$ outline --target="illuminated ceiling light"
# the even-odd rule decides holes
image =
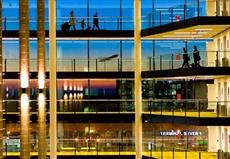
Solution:
[[[68,82],[64,81],[64,91],[66,91],[68,86],[67,87],[67,83]]]
[[[165,35],[162,37],[167,38],[193,38],[204,37],[201,35]]]
[[[68,98],[68,96],[65,92],[64,96],[64,100],[67,100]]]
[[[210,28],[198,28],[194,30],[198,31],[212,31],[214,29]]]
[[[74,93],[74,99],[77,99],[77,95],[78,94]]]
[[[71,92],[69,95],[69,99],[72,100],[73,96]]]
[[[175,35],[195,35],[202,34],[206,34],[209,32],[200,31],[198,32],[174,32]]]

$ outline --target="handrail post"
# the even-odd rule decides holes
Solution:
[[[184,105],[185,103],[185,119],[187,116],[187,101],[186,100],[188,99],[186,99]]]
[[[4,68],[6,73],[7,69],[7,59],[4,60],[4,64],[5,66],[4,67],[6,68]]]
[[[150,102],[152,101],[149,102],[150,106],[149,104],[150,115],[152,113],[153,105],[155,103],[151,103],[154,101]]]
[[[152,141],[150,144],[150,156],[152,159]]]
[[[174,111],[175,113],[174,108],[174,104],[172,102],[172,115],[174,118]]]
[[[6,31],[6,23],[7,25],[6,21],[6,17],[4,17],[4,31]]]
[[[216,51],[216,67],[219,67],[219,53],[220,52]]]
[[[149,70],[150,72],[152,67],[151,64],[151,57],[149,57]]]
[[[162,17],[161,12],[160,10],[160,17],[159,15],[160,19],[160,27],[162,23],[162,21],[161,23],[162,19],[161,15]]]
[[[175,152],[174,147],[173,145],[173,159],[174,159],[174,154],[175,156],[174,152],[175,154],[174,150]]]
[[[173,64],[174,55],[172,53],[171,60],[172,60],[171,67],[173,70],[174,66],[173,68],[174,62]]]
[[[74,66],[73,70],[75,73],[75,60],[74,58],[74,63],[73,68]]]
[[[160,70],[162,70],[162,56],[160,56]]]
[[[98,70],[98,60],[96,58],[96,73]]]
[[[119,27],[120,21],[119,23],[120,19],[118,16],[117,21],[117,29],[120,30],[120,25]]]
[[[118,72],[120,72],[120,62],[118,57],[117,64],[118,67],[116,68],[118,68]]]
[[[119,22],[120,26],[120,30],[122,30],[122,27],[123,19],[124,18],[120,17],[120,24]]]
[[[201,110],[200,105],[200,101],[198,101],[198,112],[199,110],[198,115],[199,113],[199,119],[200,117],[200,112]]]
[[[160,104],[161,110],[161,117],[163,114],[163,108],[162,104]]]
[[[161,159],[163,159],[163,145],[161,145]]]
[[[185,150],[185,159],[187,159],[187,147]]]
[[[150,29],[151,25],[151,14],[148,14],[149,27]]]
[[[217,101],[217,119],[219,116],[219,101]]]
[[[185,2],[184,7],[184,19],[185,21],[187,17],[186,13],[187,15],[186,11],[187,13],[187,4]]]
[[[155,15],[154,9],[153,7],[152,20],[152,24],[154,28],[155,23],[154,20],[155,20],[154,13]]]

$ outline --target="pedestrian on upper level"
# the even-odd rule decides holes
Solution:
[[[201,58],[200,57],[200,53],[198,49],[197,50],[197,46],[194,46],[193,54],[194,62],[194,66],[196,67],[200,67],[200,62]]]
[[[189,61],[190,61],[190,57],[188,55],[187,49],[185,48],[183,48],[183,61],[182,68],[190,68]]]
[[[74,15],[74,11],[71,11],[70,14],[69,22],[70,30],[72,27],[75,32],[76,30],[76,26],[75,28],[76,23],[76,19]]]
[[[81,24],[81,29],[84,30],[86,23],[85,24],[85,19],[82,19]]]
[[[96,29],[99,30],[100,30],[99,25],[99,21],[98,14],[97,11],[93,17],[93,26],[92,30]]]

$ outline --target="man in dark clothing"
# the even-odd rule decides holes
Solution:
[[[95,28],[95,26],[97,30],[100,30],[99,25],[98,13],[96,12],[94,16],[93,17],[93,26],[92,30],[96,29]]]
[[[190,59],[187,52],[186,48],[183,48],[184,53],[183,54],[183,61],[182,68],[186,67],[189,68],[190,68],[189,61]]]
[[[200,67],[200,58],[201,60],[200,56],[199,49],[198,51],[197,46],[194,46],[193,56],[194,60],[194,63],[195,67]]]

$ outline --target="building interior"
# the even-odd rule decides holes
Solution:
[[[0,0],[0,56],[0,159],[109,159],[222,159],[230,159],[230,76],[230,0],[99,0]]]

